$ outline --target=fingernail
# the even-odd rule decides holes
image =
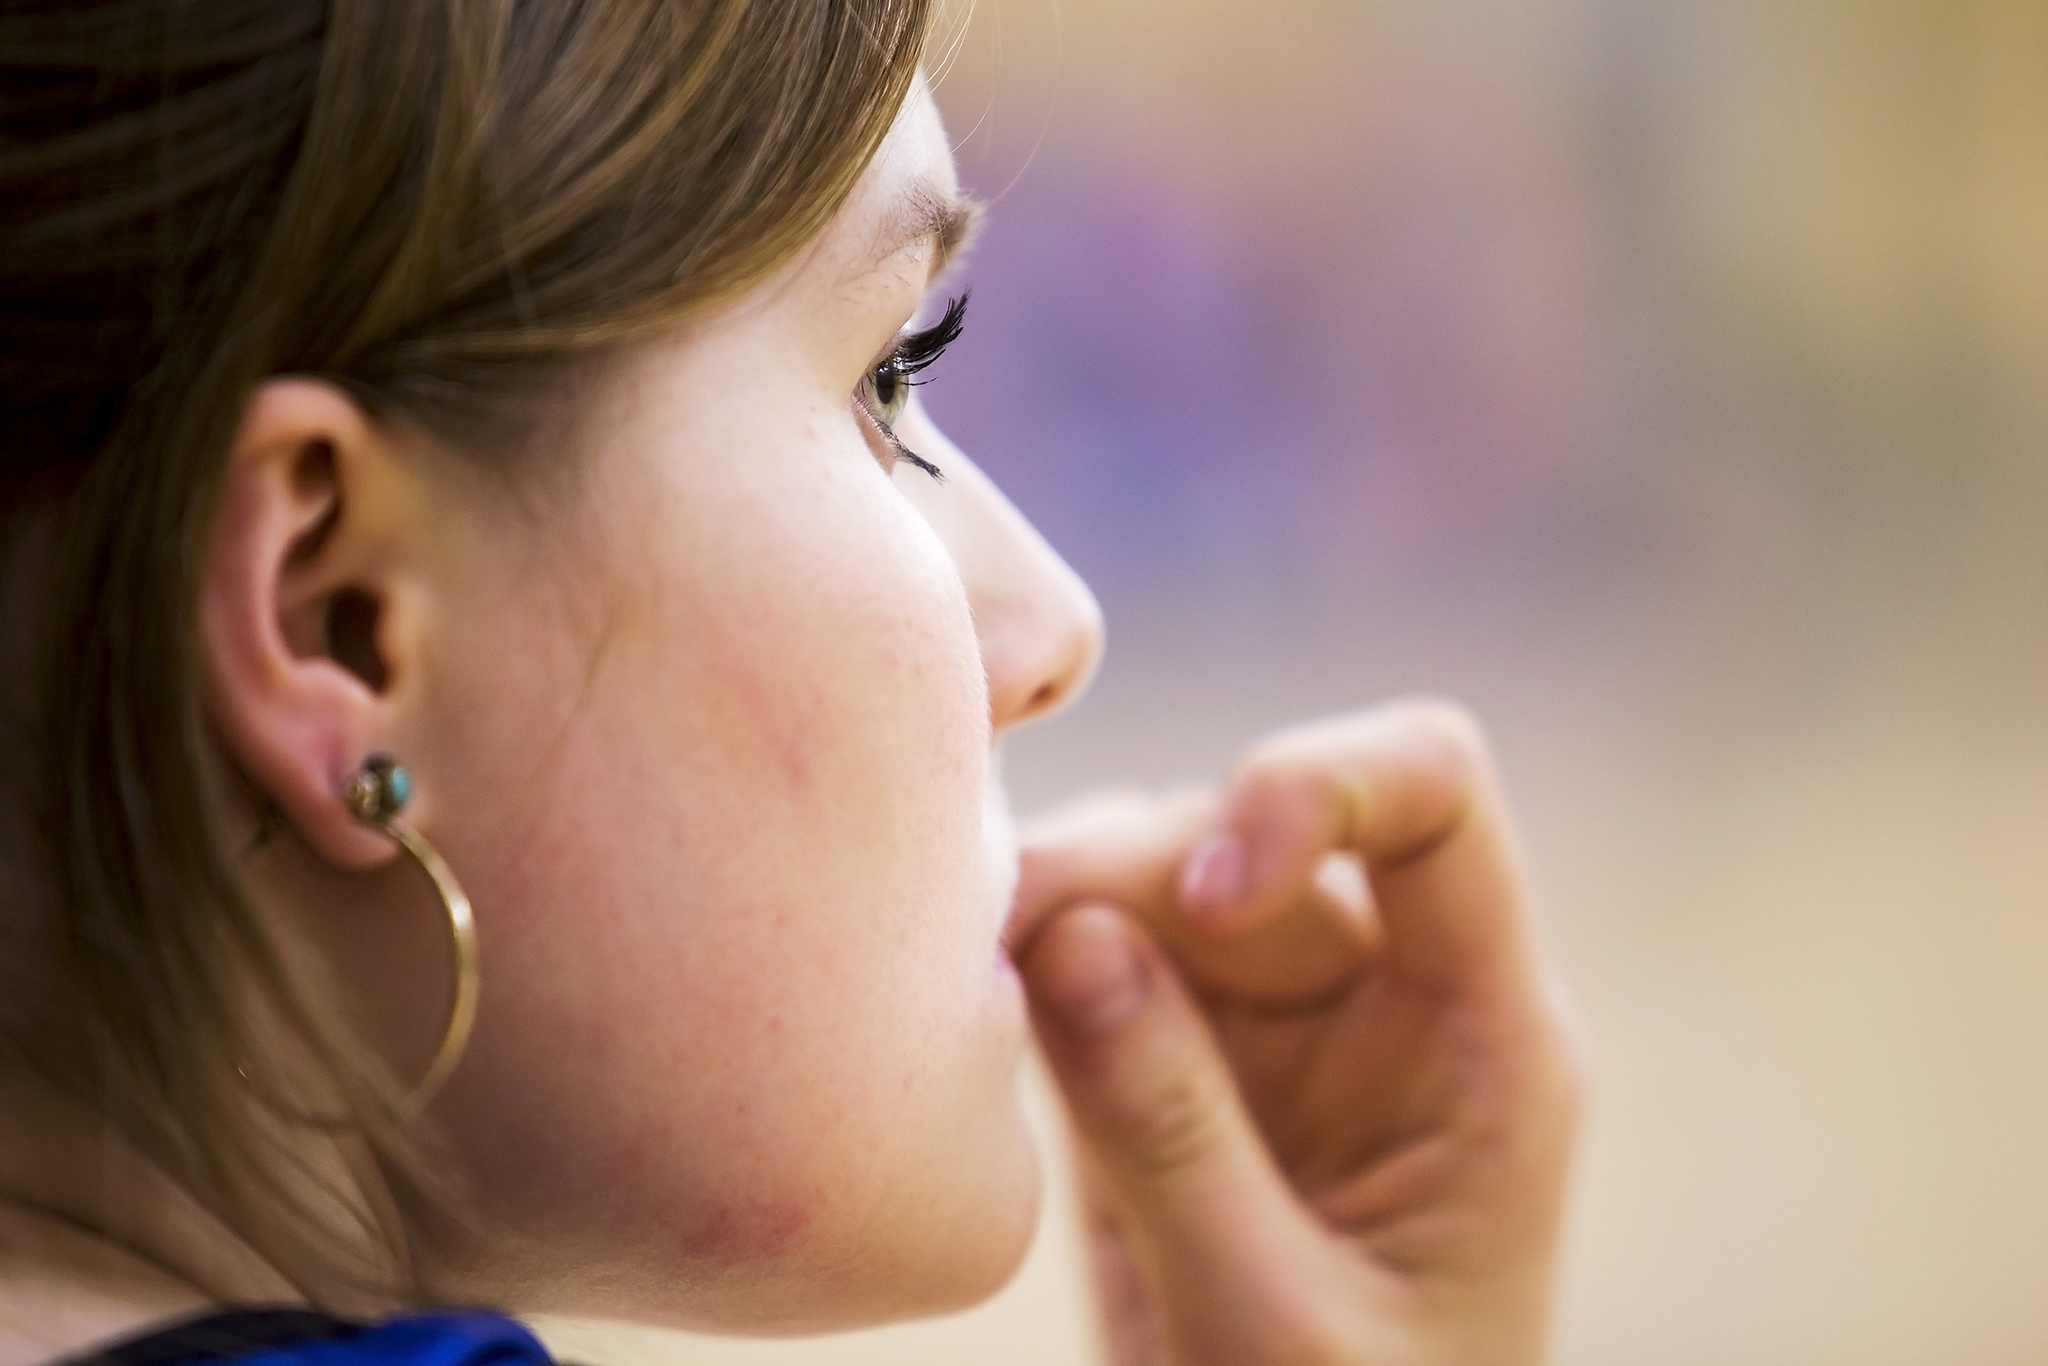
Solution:
[[[1198,841],[1183,864],[1178,885],[1179,898],[1184,908],[1192,910],[1210,910],[1232,905],[1243,897],[1247,878],[1247,856],[1242,842],[1233,835],[1212,832]]]
[[[1070,913],[1056,935],[1034,958],[1050,955],[1053,960],[1031,975],[1038,1007],[1068,1034],[1084,1039],[1105,1036],[1135,1015],[1150,993],[1150,973],[1132,941],[1132,935],[1113,911],[1084,910]]]

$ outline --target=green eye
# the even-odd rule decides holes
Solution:
[[[899,337],[892,351],[862,377],[855,395],[856,402],[874,424],[893,455],[893,460],[906,462],[941,482],[945,476],[936,465],[908,449],[894,432],[894,426],[907,410],[914,384],[924,382],[917,377],[930,367],[961,333],[967,301],[965,294],[950,301],[942,319],[931,327]],[[885,463],[885,468],[893,468],[893,461]]]
[[[868,373],[862,381],[862,399],[871,416],[885,430],[892,429],[908,405],[911,393],[911,379],[901,366],[896,356],[892,355]]]

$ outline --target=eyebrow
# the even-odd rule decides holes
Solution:
[[[983,205],[969,196],[944,191],[926,181],[913,184],[896,205],[878,260],[887,260],[920,243],[928,243],[931,253],[928,278],[936,280],[971,240],[982,219]]]

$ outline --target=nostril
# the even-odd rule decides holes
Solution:
[[[975,620],[989,682],[992,719],[997,730],[1058,713],[1084,692],[1102,654],[1101,611],[1085,585],[1027,526],[1022,529],[1023,553],[1014,560],[983,566],[989,576],[975,606]]]
[[[993,717],[998,728],[1029,722],[1060,709],[1071,689],[1074,669],[1061,657],[1050,632],[1018,630],[1013,633],[998,633],[987,643]]]

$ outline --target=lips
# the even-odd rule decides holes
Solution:
[[[1018,897],[1013,887],[1010,906],[1002,928],[1002,950],[1013,959],[1026,948],[1044,926],[1067,904],[1035,896],[1028,899]]]

